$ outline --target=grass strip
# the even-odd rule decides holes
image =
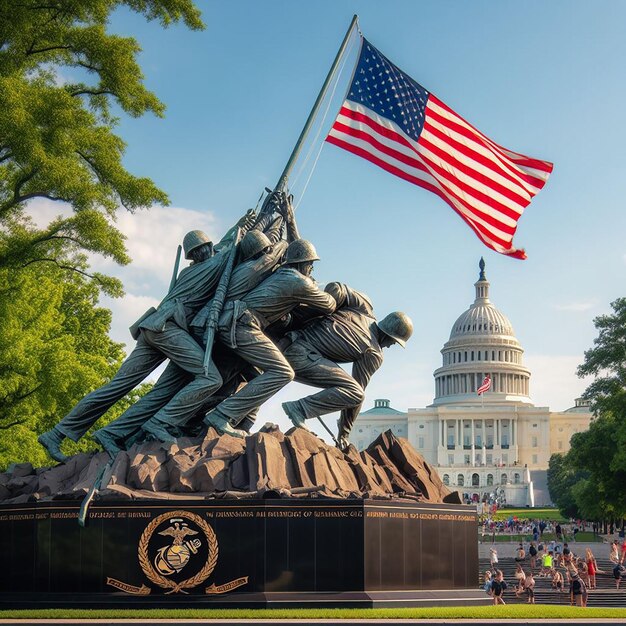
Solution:
[[[368,609],[165,609],[109,609],[101,610],[67,609],[0,610],[0,619],[5,618],[29,620],[36,619],[139,619],[143,620],[174,619],[261,619],[265,620],[298,619],[306,620],[315,619],[339,620],[344,619],[474,619],[489,620],[516,619],[609,618],[626,619],[626,608],[582,608],[567,606],[537,605],[515,605],[497,606],[456,607],[390,608]]]
[[[545,520],[563,523],[569,523],[569,521],[563,517],[559,510],[555,508],[504,508],[499,510],[491,517],[495,520],[507,520],[512,517],[516,517],[520,519]]]

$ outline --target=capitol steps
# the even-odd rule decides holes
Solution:
[[[598,567],[607,573],[596,575],[597,589],[589,590],[587,607],[607,607],[622,608],[626,607],[626,578],[623,578],[619,590],[615,589],[615,581],[612,573],[614,565],[607,559],[597,559]],[[563,592],[559,592],[551,588],[551,578],[542,578],[536,575],[540,568],[535,569],[535,602],[539,604],[570,605],[569,583],[565,580]],[[497,567],[502,570],[508,587],[503,598],[507,604],[525,603],[528,598],[524,595],[516,597],[514,591],[517,585],[515,574],[517,562],[511,557],[501,557]],[[479,565],[481,587],[484,580],[484,572],[490,568],[489,558],[479,558]],[[529,568],[529,562],[527,561],[522,564],[526,572]],[[560,569],[566,579],[563,568]]]

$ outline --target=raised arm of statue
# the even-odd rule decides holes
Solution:
[[[337,303],[337,309],[353,309],[366,315],[373,316],[373,304],[367,295],[363,293],[351,288],[345,284],[338,282],[332,282],[327,284],[324,290],[332,295],[335,299]]]
[[[278,212],[284,217],[287,229],[287,241],[291,242],[301,238],[297,226],[295,218],[295,212],[293,206],[293,195],[283,193],[281,199],[278,209]]]
[[[246,232],[252,228],[256,220],[256,214],[254,209],[249,209],[238,221],[234,226],[229,229],[219,242],[213,247],[217,251],[230,247],[234,242],[238,232],[243,236]]]

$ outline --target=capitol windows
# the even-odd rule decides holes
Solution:
[[[534,454],[536,455],[532,455],[532,463],[536,465],[538,462],[538,455]]]
[[[419,437],[418,440],[418,446],[421,450],[422,449],[424,448],[424,437]]]
[[[457,479],[457,485],[460,486],[464,486],[464,475],[462,474],[458,474]]]
[[[563,443],[562,441],[558,441],[557,445],[558,449],[558,450],[562,450],[563,448]]]
[[[478,473],[474,473],[473,475],[472,473],[472,486],[474,487],[478,487],[479,485],[479,477]]]
[[[494,481],[494,479],[493,474],[487,474],[487,479],[486,477],[487,485],[488,486],[492,486]]]
[[[533,436],[531,440],[531,446],[534,448],[538,447],[538,440],[537,436]]]
[[[450,478],[448,474],[444,474],[443,477],[443,481],[444,485],[449,486],[450,482]]]
[[[507,474],[505,473],[504,472],[501,476],[501,484],[503,484],[503,485],[507,483]]]
[[[519,484],[520,482],[520,475],[519,473],[515,473],[514,476],[514,482],[515,484]]]

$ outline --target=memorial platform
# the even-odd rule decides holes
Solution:
[[[459,505],[353,499],[285,498],[248,500],[97,501],[92,504],[85,528],[77,523],[80,502],[56,500],[36,503],[6,504],[0,507],[0,552],[4,557],[0,575],[0,609],[59,607],[106,608],[210,607],[214,608],[418,606],[485,603],[488,599],[478,587],[478,553],[475,508]]]

